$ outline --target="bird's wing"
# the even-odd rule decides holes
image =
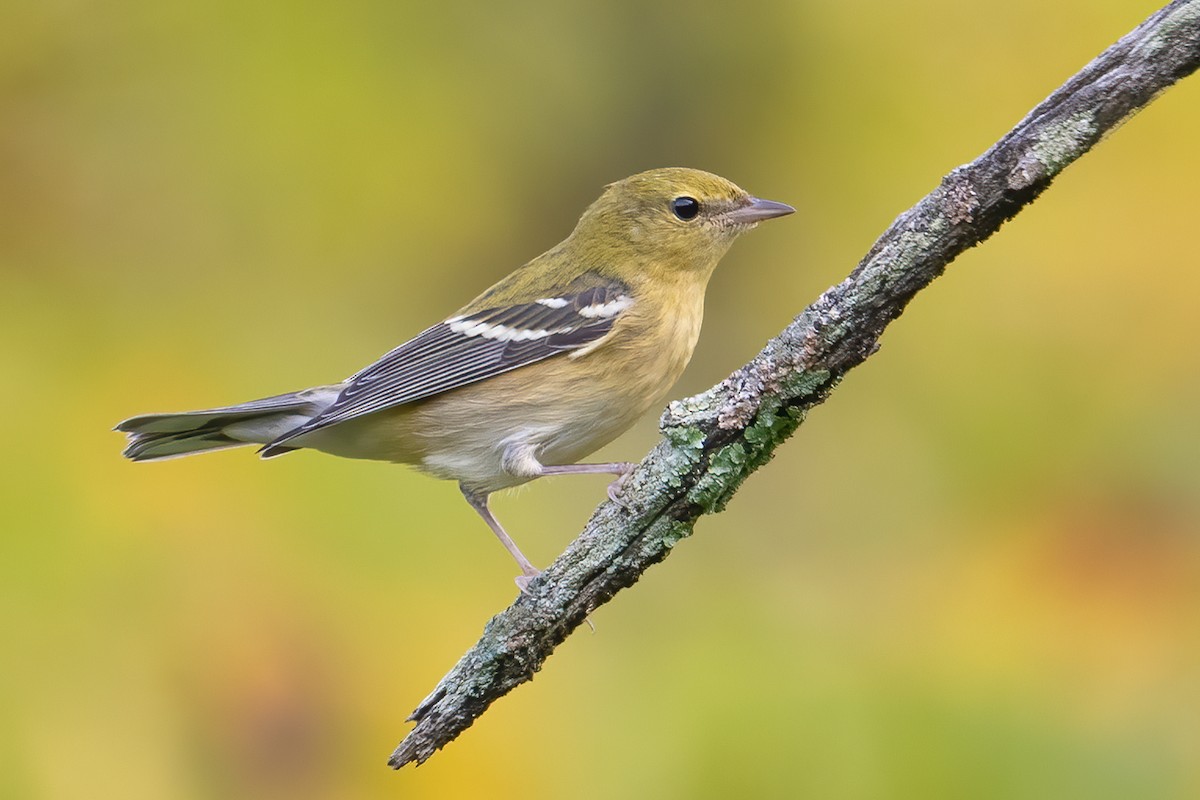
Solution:
[[[608,279],[584,289],[545,297],[528,302],[464,313],[431,327],[386,354],[380,360],[349,378],[337,399],[316,417],[265,446],[261,452],[265,458],[285,450],[284,443],[301,435],[368,414],[420,400],[593,344],[609,333],[619,316],[635,303],[625,284]]]

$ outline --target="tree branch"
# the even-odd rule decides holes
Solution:
[[[1200,0],[1176,0],[1150,17],[1059,88],[982,156],[947,175],[936,189],[896,219],[845,281],[824,293],[751,361],[717,386],[700,395],[671,403],[660,422],[664,436],[625,483],[626,509],[607,501],[597,510],[578,539],[508,608],[489,621],[480,639],[408,718],[417,723],[388,761],[393,768],[425,760],[467,728],[494,701],[533,676],[556,647],[596,609],[668,555],[701,515],[721,510],[746,477],[765,462],[803,420],[808,410],[824,401],[844,374],[874,353],[884,328],[959,254],[985,239],[1045,190],[1057,174],[1168,87],[1200,67]]]

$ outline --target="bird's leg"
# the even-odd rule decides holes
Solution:
[[[460,488],[467,502],[473,507],[520,566],[523,574],[514,579],[517,585],[524,594],[530,580],[540,574],[540,570],[533,566],[520,550],[513,539],[509,536],[491,512],[488,503],[489,493],[481,493],[473,491],[460,484]]]
[[[585,474],[614,474],[619,476],[608,485],[606,492],[609,499],[625,508],[622,496],[624,483],[636,465],[631,462],[613,462],[609,463],[561,465],[553,466],[542,465],[540,475]]]

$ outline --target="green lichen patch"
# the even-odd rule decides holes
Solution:
[[[723,510],[728,501],[749,474],[770,460],[776,447],[790,436],[803,419],[803,411],[783,406],[778,399],[772,398],[764,403],[752,423],[743,433],[741,439],[716,450],[710,458],[708,468],[687,497],[707,513],[716,513]]]
[[[662,535],[661,539],[663,546],[667,549],[673,548],[679,541],[690,536],[693,532],[693,528],[692,524],[683,522],[673,522],[666,533]]]
[[[786,374],[783,378],[781,385],[781,395],[787,399],[801,399],[811,397],[819,392],[830,380],[830,370],[805,370]]]
[[[663,431],[664,436],[676,448],[688,450],[697,450],[702,449],[706,438],[705,432],[695,426],[666,427]]]
[[[719,512],[744,478],[747,456],[745,446],[739,441],[718,449],[712,456],[708,468],[688,495],[688,499],[708,513]]]

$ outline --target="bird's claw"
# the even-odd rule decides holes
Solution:
[[[631,463],[627,463],[623,472],[607,486],[606,492],[608,499],[628,512],[630,506],[624,499],[624,485],[633,471],[635,464]]]
[[[528,589],[529,582],[541,575],[541,570],[536,570],[531,574],[529,573],[523,574],[514,578],[515,583],[519,589],[521,594],[529,594]]]

